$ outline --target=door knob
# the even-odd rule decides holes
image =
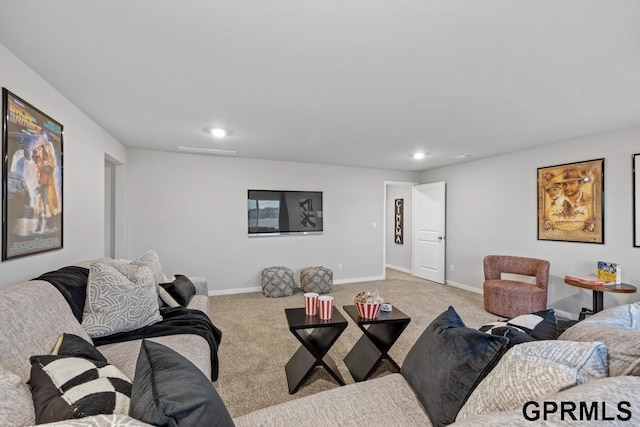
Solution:
[[[438,236],[438,240],[444,240],[444,236]]]

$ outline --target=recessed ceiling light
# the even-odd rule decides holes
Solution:
[[[458,159],[462,159],[467,158],[474,157],[477,155],[474,153],[467,153],[463,154],[454,156],[454,158]]]
[[[413,154],[413,158],[417,160],[421,160],[422,159],[427,155],[423,152],[417,152]]]
[[[217,138],[223,138],[227,136],[234,134],[231,130],[219,127],[208,127],[204,129],[205,132]]]

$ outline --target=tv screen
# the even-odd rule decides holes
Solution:
[[[323,219],[322,192],[316,191],[286,191],[264,190],[248,190],[248,235],[271,235],[297,233],[319,233],[323,231]]]

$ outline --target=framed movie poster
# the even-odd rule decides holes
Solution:
[[[537,184],[538,190],[538,240],[549,240],[594,243],[604,244],[604,159],[597,159],[588,161],[538,168]]]
[[[635,154],[632,156],[633,192],[632,196],[633,198],[633,224],[634,240],[633,247],[640,247],[640,201],[639,197],[640,187],[640,154]]]
[[[3,222],[3,242],[2,261],[63,248],[63,206],[62,202],[63,178],[63,125],[9,91],[3,87],[2,92],[3,118]]]

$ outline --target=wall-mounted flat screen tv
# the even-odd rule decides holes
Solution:
[[[287,234],[296,233],[321,233],[323,229],[323,201],[322,192],[316,191],[286,191],[264,190],[248,190],[248,236]]]

